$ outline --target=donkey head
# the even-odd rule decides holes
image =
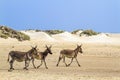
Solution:
[[[81,49],[82,43],[81,45],[77,45],[78,52],[83,53],[82,48]]]
[[[32,50],[32,54],[37,55],[39,55],[37,51],[37,46],[34,47],[30,46],[32,47],[31,52]]]
[[[52,54],[51,49],[52,46],[48,47],[46,44],[46,49],[47,47],[46,51],[51,54]]]

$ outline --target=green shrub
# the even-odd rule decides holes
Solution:
[[[80,35],[80,37],[83,33],[84,34],[88,36],[89,36],[100,34],[92,30],[84,30]]]
[[[65,31],[59,30],[45,30],[44,32],[48,33],[50,35],[62,33]]]
[[[19,32],[19,37],[23,40],[30,40],[30,37],[27,35],[23,33]]]
[[[3,34],[1,35],[0,36],[2,38],[7,39],[8,37],[9,36]]]
[[[25,34],[14,30],[5,26],[0,26],[0,36],[1,38],[5,38],[5,39],[9,37],[18,39],[20,41],[26,40],[30,40],[30,37],[29,36]]]
[[[83,29],[78,29],[76,30],[75,30],[70,33],[75,34],[79,31]]]
[[[36,29],[35,31],[37,32],[41,32],[41,30]]]

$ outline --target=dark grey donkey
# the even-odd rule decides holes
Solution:
[[[7,71],[11,71],[14,70],[13,65],[13,64],[15,60],[19,62],[21,62],[25,61],[25,65],[24,69],[29,70],[27,68],[29,65],[30,61],[33,57],[34,55],[38,55],[37,48],[36,50],[37,46],[33,47],[32,46],[32,50],[31,48],[30,50],[26,52],[14,51],[10,51],[8,55],[8,61],[10,65],[10,69]],[[11,60],[9,62],[9,57],[11,57]]]
[[[48,54],[48,53],[52,54],[51,49],[52,46],[48,47],[46,44],[46,50],[43,52],[38,52],[39,54],[38,55],[34,55],[34,58],[33,57],[32,61],[34,68],[36,68],[34,63],[34,59],[40,60],[41,60],[41,64],[38,66],[36,67],[39,68],[43,63],[43,61],[47,70],[48,68],[46,64],[46,61],[45,60]]]
[[[78,46],[80,45],[77,45],[77,48],[73,49],[75,50],[65,49],[60,51],[60,54],[57,65],[55,66],[58,66],[60,61],[61,61],[62,58],[64,63],[65,63],[66,67],[71,65],[71,63],[72,63],[74,58],[75,58],[78,65],[80,68],[80,65],[77,59],[78,52],[83,53],[81,46],[83,45]],[[70,63],[67,65],[65,61],[65,57],[70,58],[72,58]]]

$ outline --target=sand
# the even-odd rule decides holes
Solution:
[[[114,35],[110,36],[106,36],[103,34],[95,36],[87,37],[77,37],[78,40],[74,40],[72,41],[76,35],[73,35],[67,32],[67,33],[60,34],[58,35],[50,36],[43,33],[39,33],[40,34],[34,33],[35,36],[37,37],[32,38],[31,41],[26,41],[20,42],[15,39],[10,39],[12,38],[6,39],[1,39],[0,37],[0,58],[1,62],[0,71],[0,80],[120,80],[120,39],[118,35],[115,37]],[[29,70],[23,70],[24,64],[24,62],[18,63],[20,62],[15,62],[14,65],[15,70],[11,72],[8,72],[9,67],[9,63],[7,62],[8,52],[12,50],[27,51],[32,48],[30,47],[35,45],[39,45],[38,46],[39,51],[44,51],[45,49],[45,45],[52,45],[52,50],[53,54],[51,55],[49,54],[46,59],[46,64],[47,62],[48,69],[45,69],[45,66],[43,65],[38,69],[34,69],[31,63],[30,62]],[[70,67],[65,67],[64,62],[63,64],[62,60],[57,68],[56,66],[58,59],[60,50],[65,49],[75,49],[77,45],[77,44],[81,44],[82,42],[83,54],[78,54],[78,60],[81,65],[79,68],[75,60],[73,62]],[[35,60],[35,64],[36,66],[40,64],[40,62],[39,60]],[[66,58],[66,62],[69,63],[70,61],[70,59]],[[66,39],[62,39],[66,37],[64,36],[68,36],[67,37]],[[45,35],[44,36],[40,36],[41,34]],[[56,37],[60,37],[61,39],[56,38]],[[69,37],[73,39],[69,40]],[[32,35],[34,35],[33,34],[29,34]]]

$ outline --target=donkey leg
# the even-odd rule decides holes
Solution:
[[[63,57],[63,61],[65,64],[67,68],[67,65],[65,61],[65,57]]]
[[[71,62],[66,66],[70,66],[73,61],[74,57],[73,59],[72,57]]]
[[[14,60],[11,60],[10,63],[10,69],[13,69],[14,70],[13,66]]]
[[[10,71],[14,70],[13,66],[14,60],[13,58],[9,63],[10,65],[10,69],[7,71]]]
[[[27,65],[27,61],[25,59],[25,66],[23,69],[29,70],[26,68]]]
[[[24,69],[28,70],[27,66],[28,68],[30,61],[31,60],[25,60],[25,65]]]
[[[78,58],[75,58],[78,65],[80,68],[80,65],[77,59]]]
[[[58,66],[60,61],[61,61],[62,57],[59,57],[58,61],[56,66]]]
[[[34,59],[32,59],[32,63],[34,68],[36,69],[36,67],[34,63]]]
[[[41,64],[38,66],[36,67],[38,68],[43,64],[43,60],[41,60]]]
[[[46,68],[47,69],[49,68],[47,67],[45,59],[43,60]]]

